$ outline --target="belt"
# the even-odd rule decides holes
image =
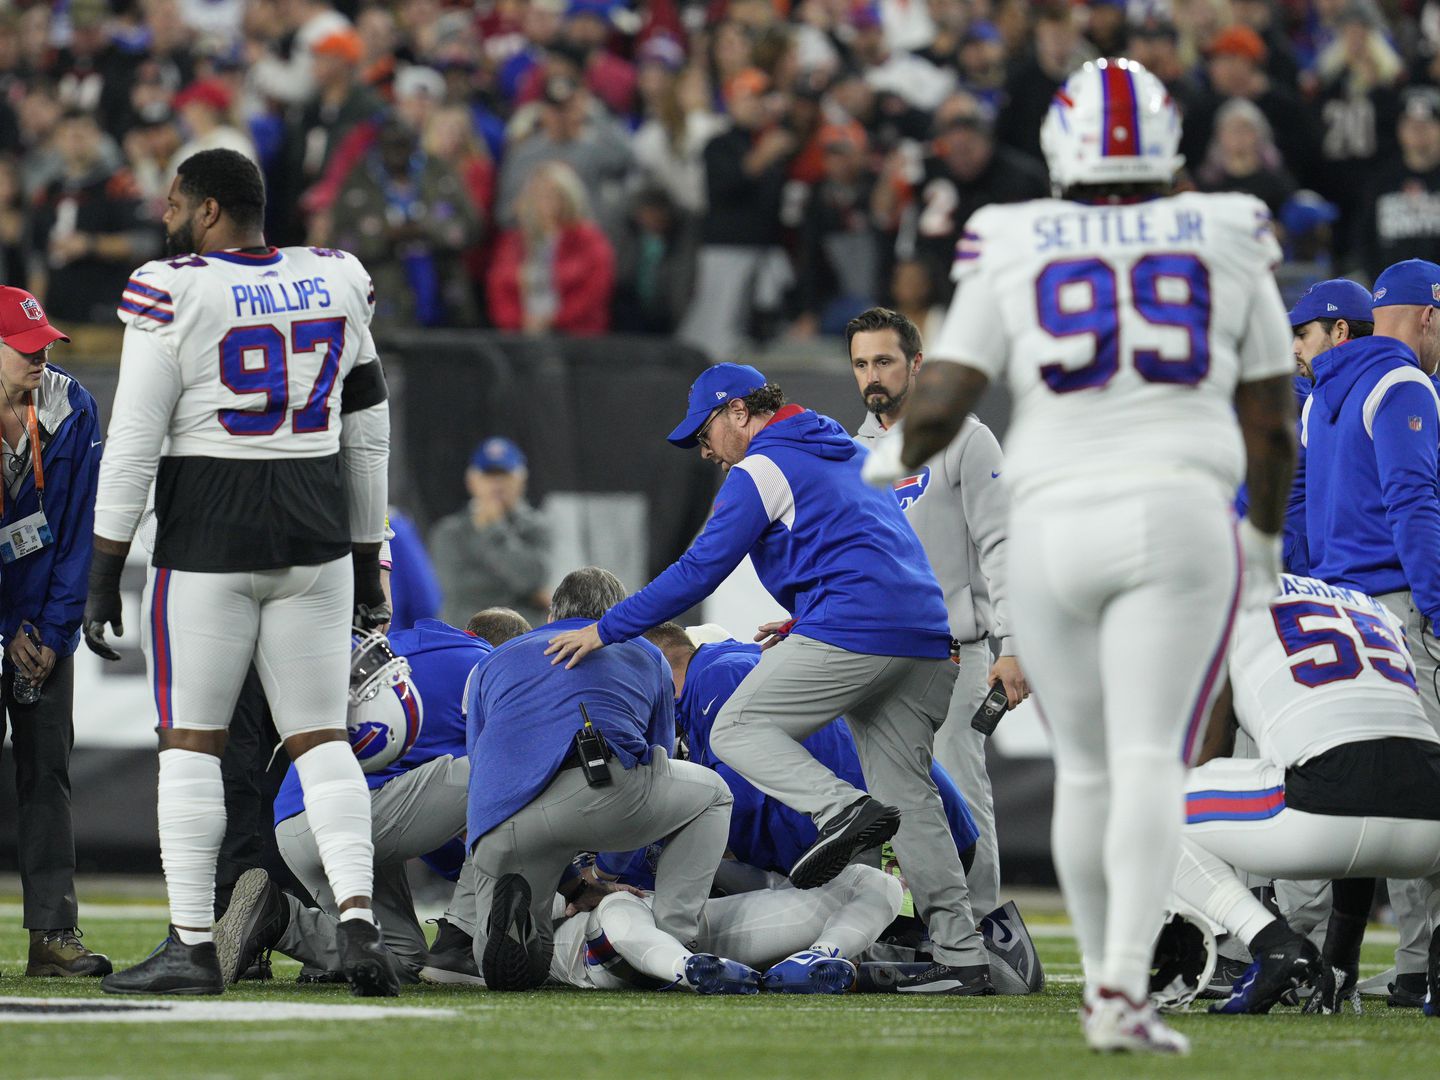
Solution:
[[[582,764],[581,754],[573,742],[570,749],[557,767],[556,772],[580,768]],[[613,759],[613,753],[607,744],[605,758],[608,761]]]

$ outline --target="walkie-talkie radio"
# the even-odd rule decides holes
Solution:
[[[575,737],[575,749],[582,772],[588,785],[594,787],[609,786],[613,781],[607,761],[613,755],[601,732],[593,726],[585,705],[581,702],[580,709],[584,722],[583,726]]]
[[[996,679],[991,685],[989,691],[971,720],[971,727],[987,736],[992,735],[1008,708],[1008,696],[1002,680]]]

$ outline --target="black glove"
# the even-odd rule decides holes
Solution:
[[[87,599],[83,617],[83,633],[87,646],[95,653],[107,661],[118,661],[122,656],[105,640],[105,625],[110,624],[117,636],[123,636],[122,609],[120,582],[125,560],[123,555],[96,551],[92,558]]]
[[[391,621],[391,612],[381,585],[379,552],[377,544],[374,551],[352,550],[354,580],[354,601],[353,624],[358,630],[365,631],[385,626]]]

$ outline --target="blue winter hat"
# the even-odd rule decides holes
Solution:
[[[526,467],[527,460],[524,454],[515,443],[506,438],[495,436],[483,440],[475,449],[470,460],[470,466],[483,472],[495,472],[512,473]]]
[[[709,368],[700,375],[690,387],[686,417],[667,437],[669,442],[680,448],[692,448],[698,445],[696,435],[716,408],[735,398],[743,397],[765,385],[767,381],[764,375],[751,366],[732,363],[720,363]]]
[[[1376,280],[1372,300],[1372,307],[1417,305],[1440,307],[1440,265],[1423,259],[1410,259],[1392,265],[1382,272]]]
[[[1343,319],[1352,322],[1373,322],[1370,293],[1361,285],[1347,279],[1332,279],[1316,283],[1302,296],[1289,313],[1290,326],[1295,329],[1318,318]]]

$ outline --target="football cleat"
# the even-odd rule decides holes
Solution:
[[[104,976],[100,986],[104,992],[116,994],[221,995],[224,989],[214,942],[207,942],[191,946],[182,943],[175,928],[171,925],[167,939],[144,960],[129,968]]]
[[[1358,987],[1358,968],[1347,969],[1330,964],[1330,978],[1323,980],[1321,988],[1314,990],[1306,999],[1301,1011],[1307,1014],[1331,1015],[1341,1013],[1348,1004],[1355,1015],[1362,1015],[1361,997]]]
[[[855,964],[835,953],[811,947],[796,953],[770,967],[762,976],[762,987],[766,992],[801,994],[838,994],[847,992],[854,986],[857,974]]]
[[[215,945],[223,979],[228,984],[234,984],[243,973],[279,943],[290,923],[290,910],[283,894],[264,869],[254,868],[243,873],[235,884],[231,901],[224,915],[214,926]]]
[[[463,984],[484,986],[484,982],[474,958],[473,938],[446,920],[442,918],[438,922],[438,932],[434,943],[429,950],[426,964],[420,968],[419,976],[422,981],[435,984]]]
[[[399,995],[399,980],[393,956],[385,946],[378,926],[363,919],[349,919],[339,923],[339,945],[341,969],[350,985],[353,995],[367,997],[393,997]]]
[[[1279,945],[1260,952],[1241,978],[1235,982],[1228,999],[1210,1007],[1209,1012],[1219,1014],[1265,1014],[1277,1003],[1297,1004],[1300,990],[1307,988],[1334,999],[1334,989],[1326,989],[1334,978],[1312,942],[1297,935]]]
[[[796,889],[812,889],[825,885],[839,875],[858,853],[877,846],[894,836],[900,826],[900,811],[865,795],[820,829],[818,839],[795,863],[789,876]]]
[[[1423,973],[1395,974],[1387,989],[1387,1005],[1392,1008],[1423,1008],[1427,991],[1427,976]]]
[[[1104,1052],[1121,1052],[1187,1054],[1190,1048],[1188,1039],[1165,1024],[1156,1010],[1147,1002],[1136,1004],[1120,993],[1101,988],[1081,1011],[1082,1026],[1087,1043],[1094,1050]]]
[[[761,980],[760,973],[741,963],[709,954],[692,954],[685,962],[684,969],[685,980],[698,995],[751,995],[759,992]]]

